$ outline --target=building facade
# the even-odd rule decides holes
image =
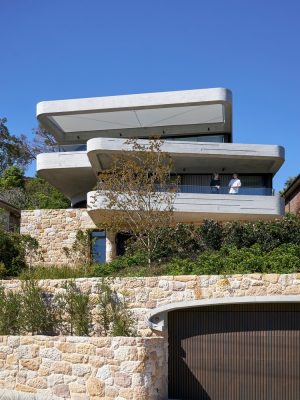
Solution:
[[[209,218],[222,221],[241,220],[276,219],[284,214],[283,199],[274,193],[272,181],[274,176],[284,161],[284,149],[277,145],[239,144],[233,143],[232,124],[232,93],[226,89],[219,88],[170,92],[41,102],[37,106],[37,117],[42,127],[53,134],[57,142],[57,147],[50,152],[37,155],[37,173],[70,199],[73,208],[86,208],[86,212],[97,227],[101,226],[101,218],[106,211],[103,196],[93,190],[97,182],[97,176],[101,171],[109,168],[114,157],[128,149],[127,138],[139,138],[145,144],[152,136],[160,136],[163,140],[162,150],[171,154],[174,167],[172,173],[180,177],[180,186],[174,202],[174,217],[177,222],[198,223]],[[229,192],[228,185],[235,172],[242,184],[234,196]],[[213,172],[220,175],[220,187],[216,193],[212,191],[210,184]],[[105,238],[111,255],[116,252],[116,243],[114,238]]]
[[[283,196],[285,200],[285,211],[288,213],[292,213],[296,215],[300,215],[300,173],[293,181],[289,187],[283,192]]]
[[[9,203],[5,201],[0,198],[0,221],[1,227],[2,227],[7,231],[13,231],[18,232],[20,228],[20,221],[21,213],[19,209]]]

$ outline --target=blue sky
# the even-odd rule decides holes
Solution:
[[[250,0],[181,0],[108,0],[2,0],[0,4],[1,17],[0,110],[0,117],[7,117],[10,133],[31,135],[32,128],[36,127],[35,110],[36,102],[48,100],[148,92],[215,87],[226,87],[233,91],[234,142],[245,143],[280,144],[286,148],[286,162],[274,179],[275,188],[281,189],[287,177],[299,174],[300,137],[300,4],[298,0],[272,1]],[[33,165],[27,173],[34,174]]]

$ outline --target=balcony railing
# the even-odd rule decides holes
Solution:
[[[86,151],[87,149],[87,145],[85,144],[72,144],[68,145],[56,145],[49,147],[48,151],[44,151],[49,153],[56,152],[71,152],[82,151]]]
[[[229,187],[221,187],[218,189],[214,187],[207,186],[193,185],[181,185],[175,186],[170,185],[170,188],[173,189],[179,193],[186,193],[209,194],[229,194]],[[231,194],[234,195],[269,196],[274,196],[275,192],[273,188],[259,187],[242,187],[238,189],[237,193]],[[157,187],[157,191],[163,191],[163,188]]]

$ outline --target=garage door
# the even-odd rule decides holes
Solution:
[[[284,304],[259,304],[201,307],[170,312],[168,316],[169,346],[169,399],[214,400],[300,400],[300,305],[296,303],[292,304]]]

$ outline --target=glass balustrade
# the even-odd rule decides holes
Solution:
[[[214,187],[207,186],[191,185],[183,185],[173,186],[171,185],[167,187],[170,189],[174,189],[175,192],[182,193],[210,194],[220,195],[225,194],[229,194],[229,187],[221,187],[218,189]],[[239,195],[247,195],[268,196],[274,196],[274,189],[270,188],[262,187],[242,187],[238,189],[237,193],[231,194],[232,196]],[[157,191],[165,191],[166,187],[157,186]]]

